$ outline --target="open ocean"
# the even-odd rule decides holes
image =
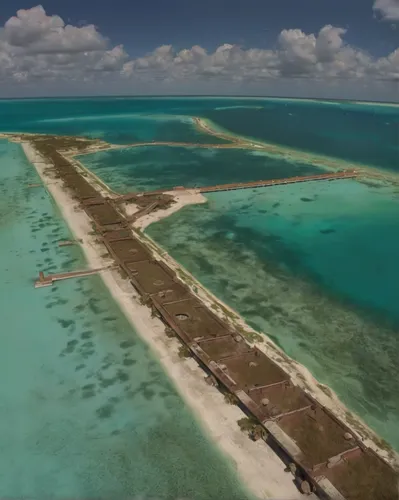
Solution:
[[[0,100],[0,131],[16,131],[90,136],[121,144],[151,140],[195,142],[221,142],[209,136],[196,133],[189,116],[199,116],[213,120],[218,125],[234,133],[293,148],[394,170],[399,170],[398,153],[399,105],[391,106],[345,102],[279,99],[239,98],[138,98],[87,98]]]
[[[49,289],[33,290],[33,279],[39,270],[70,269],[84,265],[82,254],[74,247],[56,248],[55,240],[69,236],[68,230],[44,189],[27,189],[25,185],[38,179],[18,146],[1,141],[0,146],[2,268],[6,325],[0,341],[1,371],[12,382],[2,388],[0,445],[2,450],[0,496],[43,498],[44,491],[54,497],[125,496],[130,493],[197,498],[243,498],[244,494],[229,464],[203,435],[154,358],[128,324],[96,276],[63,283]],[[399,356],[399,263],[399,188],[347,180],[211,194],[206,205],[188,207],[149,228],[147,232],[207,287],[243,315],[251,326],[265,333],[327,385],[387,441],[399,451],[399,388],[397,382],[397,360]],[[399,171],[399,107],[366,104],[269,99],[209,98],[94,98],[88,99],[0,100],[0,130],[89,136],[121,144],[152,140],[215,143],[220,141],[195,130],[190,116],[203,116],[223,129],[272,144],[336,158],[346,162],[358,162],[387,171]],[[123,192],[181,185],[204,185],[306,174],[321,171],[312,165],[238,149],[226,150],[190,148],[145,147],[131,148],[85,156],[81,160],[115,190]]]

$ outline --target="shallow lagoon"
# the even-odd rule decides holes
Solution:
[[[148,233],[214,293],[243,315],[251,326],[266,333],[291,356],[309,368],[318,380],[332,387],[348,407],[355,411],[386,440],[399,450],[399,389],[397,383],[397,360],[399,356],[399,316],[397,305],[399,298],[399,267],[396,262],[399,251],[399,234],[397,227],[399,212],[399,193],[388,187],[376,187],[349,180],[329,182],[320,182],[211,194],[207,205],[190,206],[147,229]]]
[[[318,174],[324,171],[311,165],[291,162],[287,160],[274,158],[262,152],[242,149],[228,149],[181,147],[170,147],[148,146],[96,152],[96,153],[76,157],[86,167],[98,176],[110,187],[117,192],[148,191],[160,189],[170,189],[176,186],[195,187],[237,182],[246,182],[286,177]]]
[[[57,247],[58,240],[71,237],[68,229],[44,188],[28,188],[28,183],[37,183],[39,179],[18,145],[0,141],[0,177],[1,301],[2,329],[0,339],[0,375],[3,381],[0,387],[0,496],[10,498],[124,498],[140,495],[147,497],[209,499],[230,498],[234,499],[249,498],[240,485],[231,466],[205,437],[148,348],[139,338],[111,298],[98,276],[65,281],[44,289],[33,289],[34,280],[40,270],[52,272],[82,268],[86,263],[77,247]]]

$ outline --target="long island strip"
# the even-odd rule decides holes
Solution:
[[[354,431],[314,398],[309,392],[294,384],[289,374],[230,324],[222,319],[195,294],[178,272],[156,257],[152,247],[132,225],[132,220],[173,203],[172,197],[159,191],[153,193],[112,196],[99,181],[97,185],[88,174],[75,166],[66,152],[73,150],[79,153],[92,149],[96,142],[75,138],[18,134],[10,134],[9,139],[21,142],[29,141],[30,145],[47,165],[48,173],[63,182],[64,188],[91,220],[96,237],[113,260],[112,267],[116,267],[141,296],[141,302],[151,308],[153,315],[158,316],[165,326],[165,335],[177,337],[181,343],[181,350],[184,355],[193,357],[203,370],[207,382],[223,393],[243,411],[242,426],[252,440],[264,440],[278,455],[285,464],[287,474],[291,474],[300,491],[306,495],[318,495],[321,499],[340,500],[398,500],[398,474],[393,466],[364,444]],[[254,183],[246,187],[258,187],[293,182],[322,181],[355,177],[357,171],[346,171],[305,178],[296,178]],[[68,279],[68,273],[52,276],[41,273],[36,286],[49,286],[57,279]],[[120,206],[133,198],[140,210],[130,218]],[[245,184],[200,188],[198,192],[206,192],[245,188]],[[102,269],[82,271],[76,275],[92,274]]]

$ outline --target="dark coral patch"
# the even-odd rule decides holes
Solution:
[[[58,318],[57,321],[62,327],[63,328],[67,328],[71,326],[75,326],[75,321],[73,320],[68,320],[60,318]]]
[[[131,340],[125,340],[127,341],[123,341],[119,344],[122,349],[127,349],[135,345],[135,341]]]
[[[69,341],[68,342],[66,348],[65,347],[64,352],[68,353],[72,353],[75,349],[78,343],[78,340],[74,339]]]
[[[131,366],[137,363],[137,361],[133,359],[127,358],[123,360],[123,365],[127,366]]]
[[[150,400],[155,396],[155,392],[149,389],[147,389],[143,391],[142,390],[142,394],[145,399],[149,401]]]
[[[81,338],[84,339],[88,339],[92,337],[93,336],[93,332],[90,330],[86,330],[81,333]]]
[[[127,382],[129,379],[130,378],[128,374],[127,373],[120,369],[117,372],[116,377],[119,381],[123,382]]]
[[[109,404],[106,404],[96,410],[96,415],[97,413],[98,418],[102,419],[106,419],[111,417],[114,411],[114,407],[113,405],[108,403]]]
[[[89,399],[95,397],[96,393],[95,390],[83,390],[82,393],[82,399]]]

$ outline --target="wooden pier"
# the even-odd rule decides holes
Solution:
[[[310,176],[299,176],[287,178],[255,181],[253,182],[224,184],[199,188],[198,189],[199,193],[204,193],[226,191],[242,189],[246,189],[264,187],[279,185],[291,184],[303,182],[318,181],[327,181],[351,178],[356,178],[359,174],[356,170],[348,170],[339,172],[322,174]]]
[[[187,187],[179,186],[169,189],[162,189],[138,193],[128,193],[117,198],[118,202],[130,201],[133,197],[134,199],[139,194],[144,197],[165,194],[173,191],[177,193],[187,191],[194,191],[198,193],[203,193],[218,192],[234,190],[267,187],[279,185],[292,184],[303,182],[322,181],[328,181],[344,179],[349,179],[358,177],[361,173],[357,170],[345,170],[343,171],[305,176],[298,176],[278,179],[270,179],[241,183],[233,183],[199,187]]]
[[[83,277],[92,275],[97,274],[105,270],[111,269],[111,267],[105,267],[101,268],[93,269],[86,270],[76,271],[54,274],[44,275],[43,271],[39,271],[39,279],[35,283],[35,288],[38,288],[50,286],[56,281],[69,279],[72,278]]]

